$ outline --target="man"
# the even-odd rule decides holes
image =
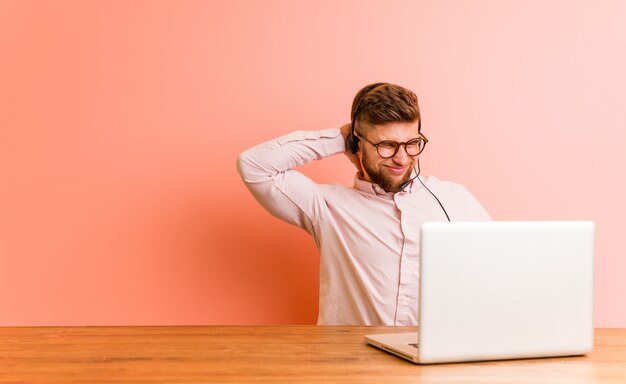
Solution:
[[[320,277],[320,306],[318,325],[417,325],[418,315],[419,232],[422,222],[453,220],[490,220],[489,215],[475,198],[461,185],[419,175],[419,156],[428,141],[420,130],[421,122],[417,98],[413,92],[400,86],[386,83],[375,83],[365,87],[357,93],[352,105],[352,122],[339,128],[312,132],[294,132],[254,147],[242,153],[238,159],[238,170],[247,187],[263,207],[278,218],[302,228],[312,235],[321,254]],[[357,168],[354,187],[349,189],[339,184],[320,185],[293,169],[298,166],[343,152]]]

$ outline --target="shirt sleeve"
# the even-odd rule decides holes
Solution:
[[[491,221],[492,219],[488,212],[470,191],[466,187],[459,185],[460,190],[463,197],[463,205],[464,215],[468,220],[479,221]]]
[[[313,181],[303,174],[293,169],[297,167],[322,158],[345,152],[345,142],[339,128],[316,131],[299,131],[291,133],[258,145],[245,151],[238,156],[237,163],[238,171],[244,183],[258,202],[271,214],[287,222],[309,230],[312,223],[316,222],[323,199],[319,188]]]

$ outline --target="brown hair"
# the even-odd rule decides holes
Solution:
[[[398,85],[386,83],[373,83],[362,88],[355,97],[352,104],[351,115],[353,119],[357,116],[357,122],[365,122],[376,125],[392,122],[413,122],[420,119],[420,114],[417,96],[410,90]],[[358,108],[358,116],[355,115]]]

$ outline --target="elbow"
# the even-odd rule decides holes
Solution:
[[[250,150],[247,150],[238,155],[236,162],[237,170],[241,178],[246,185],[257,182],[264,177],[265,173],[264,173],[262,168],[259,163],[252,154]]]
[[[258,147],[254,147],[243,152],[238,155],[236,163],[238,173],[245,184],[249,187],[253,184],[262,183],[272,179],[276,174],[271,164],[268,164],[268,160],[264,158],[263,152],[259,153]]]
[[[237,171],[241,177],[244,181],[245,183],[246,176],[249,172],[250,166],[250,160],[246,150],[237,156],[236,163]]]

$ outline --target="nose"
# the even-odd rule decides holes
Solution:
[[[411,158],[406,151],[405,145],[400,145],[396,153],[392,158],[392,159],[396,164],[401,165],[405,165],[411,162]]]

